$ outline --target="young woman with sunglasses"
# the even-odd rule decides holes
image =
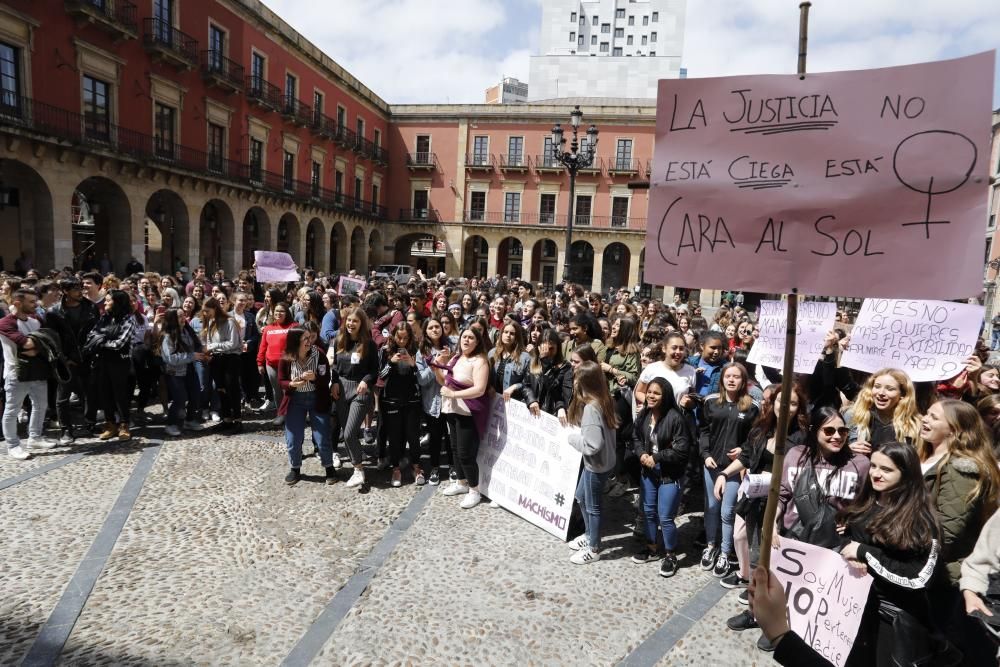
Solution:
[[[740,363],[729,363],[722,367],[719,393],[706,395],[701,411],[699,453],[704,463],[703,471],[706,494],[705,523],[707,545],[702,554],[701,565],[703,569],[712,571],[715,576],[723,578],[738,567],[733,541],[734,510],[739,483],[739,478],[731,479],[722,475],[726,466],[739,457],[750,430],[759,413],[759,409],[747,392],[748,373]],[[716,478],[724,478],[723,492],[717,495],[711,491],[716,488]]]

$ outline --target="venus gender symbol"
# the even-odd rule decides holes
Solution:
[[[977,148],[971,140],[959,133],[945,130],[928,130],[911,135],[900,142],[894,153],[893,166],[897,179],[909,189],[927,196],[926,214],[923,221],[902,223],[902,227],[924,224],[926,239],[930,239],[930,225],[949,225],[951,220],[931,220],[931,206],[933,197],[955,191],[967,182],[977,161]]]

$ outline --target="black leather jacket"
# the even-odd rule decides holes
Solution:
[[[543,361],[543,367],[540,373],[529,373],[525,378],[523,394],[525,403],[529,406],[537,401],[541,410],[552,415],[556,415],[559,409],[567,409],[572,398],[573,390],[573,377],[572,368],[568,362],[564,362],[559,366],[554,366],[548,361]]]
[[[88,299],[84,298],[80,304],[79,317],[75,324],[66,314],[64,301],[54,305],[47,311],[45,318],[45,326],[54,329],[59,335],[64,354],[68,360],[77,364],[81,364],[83,360],[82,349],[87,336],[99,319],[99,313],[96,305]]]

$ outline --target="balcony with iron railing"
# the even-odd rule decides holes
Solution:
[[[404,222],[428,222],[435,223],[440,222],[440,217],[437,210],[432,208],[400,209],[399,221]]]
[[[373,145],[371,141],[360,135],[356,135],[355,140],[355,144],[353,148],[354,152],[363,158],[371,158],[373,150],[372,152]]]
[[[245,84],[245,78],[243,66],[228,58],[217,50],[203,50],[201,54],[201,73],[206,82],[229,93],[243,91]]]
[[[312,121],[310,125],[311,130],[317,135],[328,139],[333,140],[336,134],[336,122],[331,118],[325,115],[318,110],[314,109],[312,116]]]
[[[284,175],[264,170],[258,165],[231,160],[215,152],[206,152],[185,146],[166,137],[150,135],[113,124],[106,116],[73,112],[10,93],[5,93],[0,96],[0,132],[9,131],[27,132],[87,151],[112,154],[118,157],[157,167],[187,171],[205,177],[222,179],[242,186],[263,190],[305,204],[319,204],[330,209],[339,209],[378,220],[387,219],[386,208],[373,202],[337,194],[323,189],[317,199],[311,183],[287,179]]]
[[[375,162],[382,165],[387,165],[389,161],[389,155],[386,149],[378,145],[373,144],[372,151],[372,157]]]
[[[501,171],[512,172],[526,172],[529,168],[529,162],[526,156],[518,153],[508,153],[510,154],[501,155],[499,161],[499,166]]]
[[[282,102],[282,116],[292,124],[304,127],[312,125],[313,120],[313,114],[310,106],[290,95],[284,95]]]
[[[437,166],[437,158],[435,153],[431,152],[415,152],[407,154],[407,166],[411,171],[422,170],[434,170]]]
[[[267,110],[276,111],[282,108],[284,97],[280,89],[267,81],[263,77],[248,75],[246,83],[246,97],[249,102]]]
[[[357,142],[357,136],[356,132],[341,124],[338,124],[335,129],[334,140],[339,145],[344,148],[352,150],[356,148]]]
[[[474,171],[492,171],[494,167],[494,159],[490,154],[486,153],[473,152],[473,153],[466,155],[465,166],[468,169]]]
[[[133,39],[138,37],[137,6],[127,0],[65,0],[65,8],[67,12],[81,23],[89,23],[98,27],[119,39]]]
[[[532,166],[537,173],[561,173],[565,170],[563,166],[553,155],[537,155],[532,161]]]
[[[176,67],[185,69],[195,67],[198,63],[199,57],[197,40],[183,32],[175,28],[166,21],[156,18],[147,18],[143,20],[144,29],[143,42],[146,49],[155,59],[159,59]]]
[[[618,175],[636,175],[642,170],[642,161],[629,158],[621,157],[605,158],[605,167],[609,174],[613,176]]]

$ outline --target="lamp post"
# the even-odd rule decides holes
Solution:
[[[589,167],[594,163],[598,138],[598,130],[596,126],[591,124],[586,133],[588,138],[586,149],[582,151],[578,141],[578,134],[583,115],[578,104],[570,114],[572,134],[568,152],[563,150],[563,145],[566,141],[561,124],[557,123],[552,130],[552,144],[553,158],[569,170],[570,182],[568,214],[566,235],[565,260],[563,270],[563,284],[569,282],[571,273],[571,256],[572,236],[575,213],[575,185],[576,175],[579,170]]]

